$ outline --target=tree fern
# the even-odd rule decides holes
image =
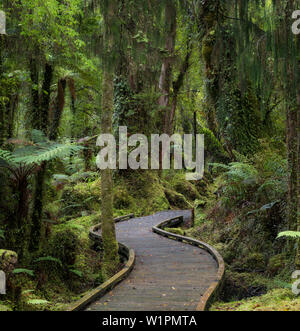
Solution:
[[[3,161],[10,162],[13,157],[11,153],[8,151],[0,149],[0,159]]]
[[[37,148],[36,150],[22,156],[14,156],[12,160],[16,163],[29,165],[36,164],[40,164],[43,162],[65,157],[72,153],[74,154],[79,152],[83,147],[72,144],[57,144],[49,145],[41,148]]]
[[[84,149],[84,147],[71,143],[61,144],[54,142],[49,141],[42,132],[37,130],[33,130],[31,134],[32,141],[29,145],[26,141],[22,143],[23,147],[16,148],[14,152],[10,152],[5,150],[0,149],[0,161],[13,165],[17,166],[22,165],[38,165],[43,162],[66,157],[71,154],[75,154]],[[20,141],[18,140],[15,144],[19,145]]]

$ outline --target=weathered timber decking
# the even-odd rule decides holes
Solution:
[[[118,241],[135,250],[136,256],[136,265],[129,277],[100,299],[89,306],[86,310],[95,311],[195,311],[201,297],[215,280],[218,268],[217,264],[211,255],[200,248],[166,238],[152,232],[152,228],[168,218],[182,216],[186,219],[190,218],[190,211],[166,211],[150,216],[131,219],[125,222],[116,224]]]

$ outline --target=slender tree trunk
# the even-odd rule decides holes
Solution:
[[[162,95],[159,99],[159,106],[165,110],[164,117],[164,126],[163,130],[166,134],[170,127],[170,123],[172,115],[172,111],[174,110],[174,104],[172,108],[170,106],[170,91],[172,79],[172,63],[174,60],[174,56],[175,44],[177,28],[177,15],[176,6],[173,0],[167,0],[165,9],[166,31],[167,35],[165,49],[166,47],[167,54],[163,61],[161,71],[159,86]]]
[[[102,171],[101,176],[101,210],[102,236],[104,253],[103,262],[103,272],[106,277],[111,276],[116,270],[119,263],[118,244],[116,237],[115,223],[113,216],[113,187],[112,170],[107,169]],[[114,83],[113,81],[114,71],[116,64],[109,64],[108,58],[112,51],[113,53],[114,41],[113,31],[109,29],[114,25],[115,13],[115,9],[118,3],[114,0],[110,0],[104,16],[104,27],[105,25],[104,39],[106,52],[105,53],[103,77],[102,96],[101,132],[101,134],[112,134],[113,98],[114,100]]]
[[[32,252],[37,251],[39,248],[40,239],[41,235],[42,221],[43,208],[44,192],[44,186],[46,174],[46,162],[43,162],[40,167],[36,175],[35,180],[34,202],[32,215],[31,222],[30,236],[29,251]]]
[[[41,121],[41,129],[44,133],[46,136],[49,126],[49,110],[50,100],[51,86],[53,74],[53,66],[47,63],[46,63],[45,67],[44,78],[42,89],[41,103],[40,107]]]
[[[101,203],[102,233],[104,253],[104,269],[106,274],[108,275],[114,272],[119,261],[118,248],[118,244],[116,240],[115,225],[113,217],[113,191],[112,170],[107,169],[102,171],[101,180]],[[113,74],[105,70],[103,80],[102,110],[101,129],[101,134],[112,134],[112,120],[113,98]]]
[[[288,200],[287,217],[290,230],[296,230],[297,226],[297,222],[298,190],[298,184],[297,180],[298,174],[298,153],[297,120],[297,115],[298,109],[292,105],[288,105],[287,112],[287,136],[288,158]]]
[[[298,89],[297,101],[298,105],[297,114],[297,122],[296,126],[297,130],[297,138],[298,142],[297,153],[298,153],[297,157],[298,161],[297,160],[298,165],[297,178],[297,191],[298,196],[297,198],[298,202],[297,207],[297,229],[300,233],[300,89]],[[296,258],[296,266],[300,271],[300,240],[299,238],[298,242]],[[300,69],[300,64],[299,66],[299,71]]]
[[[39,95],[38,85],[32,88],[33,106],[33,124],[37,126],[33,127],[34,128],[43,131],[44,134],[47,135],[49,124],[48,120],[49,116],[50,95],[51,89],[50,91],[53,74],[53,66],[47,63],[45,66],[41,98]],[[42,223],[43,210],[44,194],[44,190],[47,166],[47,162],[43,162],[40,167],[36,175],[35,182],[34,198],[30,234],[29,250],[33,252],[38,250],[41,235]],[[38,72],[35,68],[37,65],[31,64],[32,70],[32,81],[34,78],[38,84]]]
[[[57,139],[58,135],[58,130],[64,107],[65,103],[65,95],[66,83],[66,79],[63,78],[58,81],[57,97],[53,114],[53,117],[50,129],[49,138],[49,139],[54,141]]]
[[[179,92],[183,84],[184,80],[184,78],[189,68],[189,62],[191,55],[190,45],[188,43],[188,50],[185,58],[183,62],[177,79],[173,84],[173,97],[171,109],[170,114],[168,114],[165,118],[165,128],[164,132],[170,135],[172,135],[174,131],[174,122],[177,105],[178,98]]]
[[[40,106],[39,99],[39,70],[37,60],[34,56],[30,60],[30,66],[31,88],[31,114],[30,118],[31,122],[31,128],[39,130],[40,129],[41,129]]]

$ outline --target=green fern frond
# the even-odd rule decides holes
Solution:
[[[35,263],[42,262],[53,262],[58,263],[61,267],[63,266],[61,261],[58,259],[51,256],[46,256],[48,257],[42,257],[38,258],[34,261]]]
[[[9,151],[0,149],[0,159],[5,160],[3,161],[10,162],[12,160],[13,156]]]
[[[53,145],[45,147],[42,149],[36,149],[34,152],[29,150],[27,151],[31,153],[26,155],[16,157],[12,160],[16,163],[22,163],[28,165],[36,164],[40,164],[43,162],[65,157],[71,154],[72,153],[74,154],[79,152],[79,151],[83,149],[83,147],[72,144],[53,144]]]
[[[83,273],[81,271],[74,269],[70,269],[69,271],[74,274],[81,278],[83,277]]]
[[[300,238],[300,232],[292,231],[284,231],[286,232],[282,232],[278,235],[277,239],[280,238],[285,237],[289,238],[298,239]]]
[[[13,270],[13,274],[19,274],[24,273],[30,275],[30,276],[34,277],[34,271],[32,270],[27,269],[23,268],[19,268],[21,269],[15,269]]]

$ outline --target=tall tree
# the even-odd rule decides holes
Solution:
[[[112,134],[112,123],[114,92],[114,71],[116,67],[116,63],[114,61],[114,41],[115,43],[114,33],[116,26],[116,19],[118,7],[118,0],[102,0],[102,10],[104,21],[104,44],[103,71],[102,102],[101,125],[101,134]],[[101,213],[102,235],[104,254],[104,275],[109,276],[115,272],[119,262],[118,245],[116,238],[115,222],[113,216],[113,188],[112,169],[104,169],[101,174]]]

